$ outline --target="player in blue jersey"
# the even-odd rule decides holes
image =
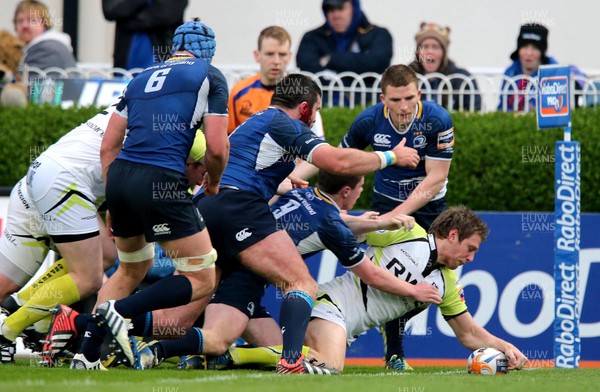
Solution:
[[[341,209],[351,209],[362,192],[363,176],[338,176],[320,170],[317,187],[305,189],[295,189],[282,196],[271,208],[278,227],[289,234],[301,255],[305,258],[327,248],[333,252],[344,266],[359,276],[367,284],[391,294],[415,297],[420,301],[438,303],[441,299],[430,285],[410,285],[377,267],[365,256],[353,233],[340,216]],[[260,303],[267,282],[244,268],[238,268],[224,277],[206,310],[203,329],[192,329],[187,335],[203,334],[203,354],[216,356],[222,354],[245,330],[251,318],[253,326],[244,336],[255,345],[270,345],[281,344],[281,334],[277,325]],[[199,354],[188,341],[189,335],[182,339],[161,341],[151,346],[158,360],[146,360],[138,367],[153,366],[165,358],[187,354]],[[415,218],[404,215],[387,220],[369,219],[358,229],[360,233],[380,229],[411,228]],[[194,309],[187,307],[163,317],[179,320],[189,317],[189,313],[199,314],[203,307],[198,306]],[[177,325],[188,330],[192,325]]]
[[[442,107],[432,102],[420,100],[421,92],[418,88],[418,78],[410,67],[403,65],[392,65],[382,75],[381,83],[382,91],[380,103],[364,111],[356,118],[341,144],[343,146],[363,149],[370,145],[375,152],[385,150],[405,137],[406,145],[418,150],[420,158],[418,168],[390,167],[378,171],[375,175],[372,197],[372,209],[383,214],[405,214],[414,216],[417,222],[427,230],[433,221],[446,207],[446,185],[453,152],[454,132],[452,121],[448,112]],[[411,368],[405,362],[401,338],[406,320],[402,322],[394,321],[386,325],[386,361],[388,367],[398,370],[407,370]]]
[[[220,180],[228,158],[227,121],[227,85],[222,73],[210,64],[215,48],[214,32],[207,26],[197,20],[182,25],[176,30],[173,40],[173,58],[147,68],[130,82],[108,125],[101,149],[101,160],[106,181],[106,198],[120,261],[119,268],[99,294],[98,318],[89,322],[80,353],[75,356],[71,369],[100,369],[100,346],[106,333],[105,328],[112,334],[130,362],[134,361],[128,338],[126,319],[151,310],[182,305],[211,293],[215,286],[216,276],[214,266],[217,255],[200,214],[194,205],[188,190],[185,166],[197,130],[203,123],[207,147],[205,162],[207,173],[205,191],[208,196],[218,193]],[[117,301],[107,299],[125,297],[138,285],[151,265],[154,257],[154,241],[159,243],[172,259],[180,274],[165,278],[139,293]],[[126,128],[129,133],[123,145]]]
[[[415,165],[419,162],[413,150],[405,148],[401,143],[392,150],[378,153],[367,153],[356,150],[338,149],[329,145],[311,132],[309,127],[314,121],[316,113],[320,106],[320,89],[310,78],[296,73],[282,78],[276,87],[269,109],[258,113],[239,127],[230,137],[231,155],[221,182],[222,188],[214,198],[201,195],[197,205],[212,233],[213,244],[220,254],[219,261],[237,260],[244,266],[282,289],[284,293],[281,316],[281,323],[284,330],[284,354],[279,371],[283,373],[296,372],[306,372],[311,366],[300,353],[303,337],[316,291],[316,286],[289,236],[283,231],[277,229],[276,223],[268,207],[267,201],[275,194],[277,187],[291,172],[298,157],[329,171],[341,174],[359,175],[373,171],[391,164]],[[198,347],[204,338],[199,333],[189,343]]]
[[[386,151],[372,153],[351,149],[341,149],[331,146],[311,132],[310,128],[320,107],[320,87],[311,79],[301,74],[291,74],[279,80],[269,108],[256,114],[237,128],[230,136],[231,154],[221,182],[222,189],[214,198],[201,195],[197,205],[211,231],[214,246],[220,253],[220,261],[236,260],[283,291],[284,295],[279,322],[284,331],[283,342],[284,350],[277,372],[284,373],[309,373],[312,366],[300,352],[304,335],[316,293],[317,286],[287,233],[278,229],[267,203],[275,193],[278,186],[294,169],[296,158],[301,158],[319,168],[336,174],[351,175],[362,175],[392,165],[416,166],[419,158],[413,149],[406,148],[403,141]],[[201,334],[190,344],[203,341]]]

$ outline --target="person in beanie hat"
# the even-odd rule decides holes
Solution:
[[[535,110],[536,94],[535,88],[531,86],[531,82],[537,78],[539,66],[559,63],[554,59],[546,54],[548,47],[548,30],[544,25],[532,23],[522,25],[517,39],[517,49],[512,53],[510,57],[513,62],[504,72],[505,77],[502,83],[500,91],[500,101],[497,109],[511,112],[514,111],[528,111]],[[571,65],[571,71],[576,75],[585,76],[577,67]],[[576,82],[576,89],[582,89],[581,85]],[[512,78],[512,83],[507,80]],[[514,85],[519,93],[515,91]],[[518,78],[519,74],[523,77]]]
[[[102,174],[106,184],[106,199],[120,262],[119,267],[98,293],[97,315],[85,318],[83,324],[70,324],[62,318],[74,313],[64,308],[56,309],[47,338],[52,343],[66,335],[60,326],[68,325],[80,327],[78,332],[70,331],[73,335],[85,332],[80,351],[72,360],[71,370],[101,370],[100,347],[107,333],[114,337],[131,366],[140,357],[134,357],[128,338],[127,319],[133,319],[150,311],[183,305],[211,294],[216,285],[215,263],[217,256],[204,222],[189,193],[186,166],[190,153],[198,157],[198,152],[192,149],[197,131],[203,124],[206,141],[204,193],[208,195],[219,194],[221,178],[229,157],[228,122],[227,112],[228,92],[226,79],[220,71],[210,64],[215,50],[215,33],[197,19],[177,27],[173,39],[173,57],[145,69],[129,83],[108,124],[100,151]],[[167,277],[127,298],[142,280],[151,266],[155,255],[154,241],[168,254],[177,255],[171,260],[180,274]],[[202,335],[196,335],[189,344],[202,346]]]
[[[422,22],[418,31],[415,36],[416,46],[415,60],[409,66],[417,73],[425,76],[432,73],[440,73],[444,75],[460,74],[467,76],[472,76],[467,70],[457,67],[454,63],[448,56],[448,50],[450,43],[450,28],[434,23]],[[479,94],[475,93],[473,95],[466,93],[462,95],[456,94],[451,95],[453,99],[450,105],[449,94],[443,94],[440,99],[436,93],[426,96],[426,98],[436,101],[449,110],[481,110],[481,98]],[[464,80],[459,78],[453,78],[450,80],[451,88],[455,91],[459,91],[464,83]],[[432,91],[436,91],[442,82],[441,78],[433,77],[428,77]],[[473,89],[478,90],[477,84],[473,80]],[[467,83],[466,90],[470,90],[470,86]]]

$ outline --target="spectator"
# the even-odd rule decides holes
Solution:
[[[107,20],[116,22],[115,41],[113,56],[114,60],[114,67],[127,69],[144,68],[158,62],[166,61],[171,53],[171,44],[175,29],[183,23],[184,11],[188,4],[188,0],[102,0],[102,5],[104,16]]]
[[[364,14],[360,6],[360,0],[323,0],[322,8],[326,19],[325,24],[306,33],[301,40],[296,60],[298,66],[301,70],[315,73],[321,71],[328,70],[336,73],[351,71],[359,74],[367,72],[381,73],[390,65],[393,52],[391,35],[387,29],[371,24]],[[325,93],[323,100],[327,101],[328,97]],[[334,104],[338,101],[340,97],[335,97]],[[350,82],[344,79],[346,85]]]
[[[445,75],[459,74],[467,76],[472,76],[466,69],[459,68],[448,56],[448,49],[450,42],[449,34],[450,32],[450,27],[443,27],[437,24],[422,22],[419,30],[415,36],[417,46],[415,55],[415,59],[409,66],[417,73],[426,76],[433,73],[439,73]],[[444,86],[442,79],[438,77],[427,77],[431,87],[432,92],[431,99],[438,102],[437,90],[441,87],[443,90],[451,88],[455,92],[460,91],[461,87],[465,84],[465,94],[452,94],[452,103],[449,102],[449,94],[443,94],[441,101],[441,105],[450,110],[481,110],[481,96],[476,92],[472,95],[467,92],[472,89],[467,85],[463,79],[453,77],[450,81],[450,86]],[[476,82],[473,80],[473,90],[478,91]]]
[[[71,45],[71,39],[67,34],[53,30],[53,25],[50,12],[47,6],[40,2],[35,0],[25,0],[18,3],[16,8],[13,21],[18,38],[26,44],[23,50],[22,64],[32,67],[37,67],[41,69],[46,69],[50,67],[68,68],[77,66]]]
[[[505,70],[504,76],[508,78],[512,78],[523,75],[533,78],[537,78],[539,65],[559,64],[553,57],[547,56],[546,52],[548,47],[548,30],[545,26],[538,24],[526,24],[521,26],[519,35],[517,41],[517,49],[512,53],[510,57],[513,61],[511,65]],[[511,111],[523,111],[534,110],[536,106],[535,91],[531,89],[529,78],[524,77],[515,81],[517,90],[515,91],[513,85],[505,79],[503,80],[500,91],[500,101],[498,107],[499,110]],[[585,76],[577,67],[571,65],[571,70],[574,75]],[[583,87],[578,83],[576,83],[576,89],[580,89]],[[525,106],[525,100],[528,100],[528,107]]]

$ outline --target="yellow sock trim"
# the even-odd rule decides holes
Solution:
[[[32,296],[44,283],[52,281],[58,278],[67,274],[68,272],[64,259],[61,258],[48,268],[47,272],[35,282],[23,288],[17,295],[18,298],[21,303],[27,302]]]
[[[70,305],[80,300],[79,291],[76,284],[71,275],[68,274],[55,279],[51,282],[45,282],[20,309],[5,319],[3,330],[4,336],[9,339],[14,341],[19,334],[26,328],[49,315],[49,310],[59,304]]]
[[[277,345],[273,346],[252,348],[230,348],[229,351],[236,366],[251,366],[272,367],[276,367],[280,359],[281,359],[282,345]],[[302,352],[306,357],[308,354],[310,349],[306,346],[302,346]]]

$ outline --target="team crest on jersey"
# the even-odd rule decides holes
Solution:
[[[374,135],[373,140],[373,144],[374,146],[383,147],[391,147],[390,135],[382,134],[379,133]]]
[[[437,145],[437,149],[445,149],[453,147],[454,143],[454,129],[452,128],[450,129],[445,131],[438,134]]]
[[[426,146],[426,137],[423,135],[419,135],[415,137],[413,141],[413,147],[416,148],[422,148]]]

